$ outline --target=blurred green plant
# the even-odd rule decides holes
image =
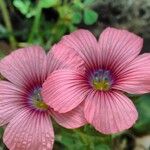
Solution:
[[[4,130],[3,128],[0,128],[0,150],[8,150],[4,143],[3,142],[2,138]]]
[[[9,13],[7,9],[7,7],[4,0],[0,0],[0,7],[2,14],[3,19],[6,26],[8,37],[10,44],[12,48],[16,48],[16,40],[13,33],[13,30],[10,18]],[[1,32],[5,30],[5,28],[0,28],[1,30]]]
[[[57,127],[59,128],[58,131],[59,129],[58,135],[56,132],[56,138],[55,140],[58,145],[59,142],[62,148],[63,146],[62,150],[82,150],[111,150],[112,143],[112,139],[110,135],[103,135],[101,134],[97,131],[91,126],[89,125],[87,125],[79,129],[69,130],[70,129],[65,129],[61,127],[57,126],[55,126],[55,130],[57,130]],[[54,148],[55,150],[55,147]]]
[[[74,31],[77,27],[77,25],[83,23],[87,25],[90,25],[95,24],[98,18],[98,14],[93,10],[92,9],[92,5],[95,0],[74,0],[70,1],[66,0],[62,1],[58,0],[40,0],[36,1],[26,0],[13,0],[13,6],[19,10],[19,11],[26,19],[31,20],[31,28],[32,29],[28,30],[28,37],[27,41],[24,42],[26,43],[19,43],[19,46],[25,45],[27,43],[39,44],[43,46],[47,49],[53,44],[58,41],[59,41],[62,36],[67,33]],[[56,12],[58,16],[55,16],[56,21],[52,21],[45,18],[43,11],[47,10],[51,10],[50,9]],[[48,14],[46,15],[50,15],[52,14]]]
[[[136,101],[136,105],[139,115],[139,116],[138,120],[133,129],[134,129],[134,131],[138,134],[150,134],[150,94],[145,94],[147,95],[143,95],[139,97]]]

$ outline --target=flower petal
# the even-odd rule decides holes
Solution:
[[[54,139],[54,135],[53,128],[51,122],[47,113],[38,112],[34,111],[31,111],[27,109],[24,109],[23,111],[18,114],[14,118],[8,125],[5,130],[3,140],[7,147],[12,150],[52,150]]]
[[[56,111],[60,112],[61,113],[65,113],[73,109],[79,105],[85,98],[88,91],[87,89],[88,87],[82,74],[81,75],[78,71],[66,70],[60,70],[53,72],[44,83],[43,86],[42,91],[42,95],[45,102],[46,103]]]
[[[136,59],[130,63],[127,67],[118,74],[118,77],[116,81],[117,84],[112,88],[122,90],[124,91],[133,94],[138,94],[149,93],[150,91],[150,54],[144,54],[139,56]]]
[[[60,43],[59,44],[55,44],[52,48],[53,49],[49,51],[47,56],[47,60],[48,74],[52,73],[54,70],[66,68],[72,68],[81,69],[79,70],[84,71],[84,62],[77,52],[73,50],[73,49],[66,46]]]
[[[0,126],[7,124],[22,107],[24,107],[23,100],[23,95],[24,95],[23,91],[18,88],[11,83],[6,81],[0,81]]]
[[[33,46],[31,47],[19,49],[13,52],[9,55],[2,59],[0,63],[0,72],[2,75],[13,83],[21,87],[26,87],[26,88],[33,85],[34,83],[38,84],[42,84],[40,83],[43,82],[46,76],[46,55],[44,51],[41,47],[35,46]]]
[[[92,91],[87,98],[85,102],[85,108],[84,110],[85,116],[88,122],[94,126],[97,130],[105,134],[109,134],[118,132],[129,128],[134,124],[137,119],[138,115],[136,109],[131,100],[121,93],[114,91],[106,93],[108,92],[106,92]]]
[[[100,52],[99,59],[101,65],[107,69],[113,69],[114,72],[112,73],[116,74],[119,72],[140,53],[141,49],[143,45],[143,39],[140,37],[136,35],[125,30],[121,30],[113,28],[106,28],[102,33],[100,36],[99,41],[99,48]]]
[[[55,111],[51,111],[51,114],[57,123],[66,128],[78,128],[86,124],[87,122],[84,116],[83,107],[84,109],[84,103],[81,103],[79,106],[72,110],[66,113],[59,113]]]
[[[87,30],[81,29],[78,30],[74,32],[73,32],[69,35],[64,36],[62,40],[61,39],[61,43],[62,43],[68,46],[69,47],[70,47],[77,51],[83,59],[88,67],[90,67],[94,65],[97,65],[97,52],[98,54],[97,47],[97,41],[95,37],[94,37],[92,33]]]

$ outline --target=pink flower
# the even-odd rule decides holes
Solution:
[[[150,84],[146,84],[150,81],[150,54],[145,54],[139,55],[143,44],[143,40],[139,37],[134,34],[129,32],[125,30],[121,30],[113,28],[107,28],[102,33],[97,43],[96,39],[89,31],[85,30],[79,30],[72,33],[66,36],[62,39],[61,43],[69,47],[74,49],[74,51],[78,52],[84,61],[85,68],[81,71],[72,68],[60,70],[53,72],[48,78],[44,84],[42,92],[46,103],[57,111],[61,113],[65,113],[77,107],[84,101],[84,114],[87,121],[95,127],[99,131],[106,134],[114,133],[130,128],[134,124],[138,117],[138,114],[134,105],[132,102],[124,93],[125,92],[133,94],[141,94],[146,93],[150,91]]]
[[[41,47],[35,46],[27,48],[20,49],[13,52],[9,55],[2,59],[0,63],[0,71],[3,76],[10,81],[0,81],[0,125],[2,126],[8,124],[5,130],[3,140],[7,147],[11,150],[51,150],[53,146],[54,138],[54,133],[50,116],[54,118],[57,123],[67,128],[76,128],[81,126],[86,123],[82,111],[82,106],[79,107],[67,113],[61,114],[55,111],[51,108],[45,104],[41,95],[42,85],[45,80],[49,74],[51,74],[54,70],[59,69],[71,67],[75,68],[82,69],[82,65],[83,61],[79,58],[76,52],[70,53],[69,49],[65,51],[65,46],[58,45],[60,46],[55,45],[52,50],[47,56],[44,51]]]

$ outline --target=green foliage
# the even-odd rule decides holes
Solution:
[[[84,20],[85,24],[90,25],[94,24],[97,20],[98,18],[98,14],[94,11],[89,9],[85,9],[84,12]]]
[[[73,19],[73,23],[78,24],[81,22],[82,18],[82,14],[79,12],[73,12],[73,17],[72,15]]]
[[[137,122],[134,127],[134,131],[135,129],[137,133],[148,133],[146,134],[150,133],[150,95],[145,95],[141,96],[138,100],[137,98],[136,106],[139,114],[139,118]]]
[[[31,25],[31,30],[28,30],[27,37],[28,35],[27,43],[30,43],[39,44],[43,46],[47,49],[53,44],[58,41],[59,41],[62,36],[67,33],[74,31],[77,27],[77,25],[83,22],[87,25],[91,25],[95,23],[96,22],[98,18],[98,14],[93,10],[92,9],[92,5],[95,0],[83,0],[85,1],[79,0],[66,1],[64,0],[63,2],[58,0],[41,0],[37,1],[25,0],[13,0],[13,5],[24,15],[26,19],[30,20],[32,27]],[[52,22],[50,20],[46,20],[44,13],[43,15],[43,10],[50,10],[50,9],[55,11],[58,15],[58,19]]]
[[[0,150],[8,150],[4,144],[2,138],[3,140],[3,135],[4,129],[2,128],[0,128]]]
[[[91,5],[95,0],[84,0],[84,4],[87,5]]]
[[[40,0],[39,4],[40,2],[40,7],[43,8],[47,8],[54,7],[60,4],[60,1],[58,0]]]
[[[94,128],[89,125],[86,125],[85,127],[78,129],[70,130],[62,128],[61,127],[61,131],[59,131],[59,135],[56,134],[56,141],[62,144],[64,148],[62,149],[67,150],[101,150],[110,150],[111,148],[111,136],[107,135],[103,135],[97,132]]]
[[[35,15],[35,9],[34,9],[30,0],[14,0],[13,3],[14,6],[24,15],[28,18],[29,18]]]
[[[2,25],[0,23],[0,38],[3,37],[7,37],[8,36],[8,32],[6,28]]]

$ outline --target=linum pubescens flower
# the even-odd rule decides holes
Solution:
[[[53,146],[54,138],[54,133],[50,117],[51,116],[55,119],[57,123],[67,128],[76,128],[85,125],[86,121],[83,116],[82,109],[82,105],[76,108],[67,113],[61,114],[55,111],[50,107],[43,101],[43,97],[41,93],[43,83],[49,74],[51,74],[54,70],[71,67],[79,69],[82,69],[82,65],[83,61],[78,56],[76,52],[70,53],[69,49],[66,49],[65,46],[55,45],[50,52],[46,55],[44,51],[41,47],[35,46],[30,47],[17,50],[13,52],[0,61],[0,73],[9,81],[0,81],[0,125],[2,126],[7,124],[4,134],[3,140],[7,147],[11,150],[51,150]]]
[[[72,68],[55,71],[48,77],[46,81],[43,85],[42,93],[45,100],[46,104],[52,107],[56,111],[61,113],[65,113],[77,107],[82,103],[84,103],[84,114],[87,121],[95,127],[99,131],[106,134],[114,133],[130,128],[134,124],[138,117],[138,114],[135,107],[133,103],[124,93],[125,92],[133,94],[141,94],[146,93],[150,91],[150,84],[148,84],[150,81],[150,54],[146,54],[139,55],[143,44],[143,40],[138,36],[125,30],[121,30],[113,28],[107,28],[101,34],[98,41],[96,39],[89,31],[81,29],[74,32],[69,35],[64,36],[60,43],[66,45],[73,52],[78,52],[84,62],[84,70],[77,70],[72,67]]]

